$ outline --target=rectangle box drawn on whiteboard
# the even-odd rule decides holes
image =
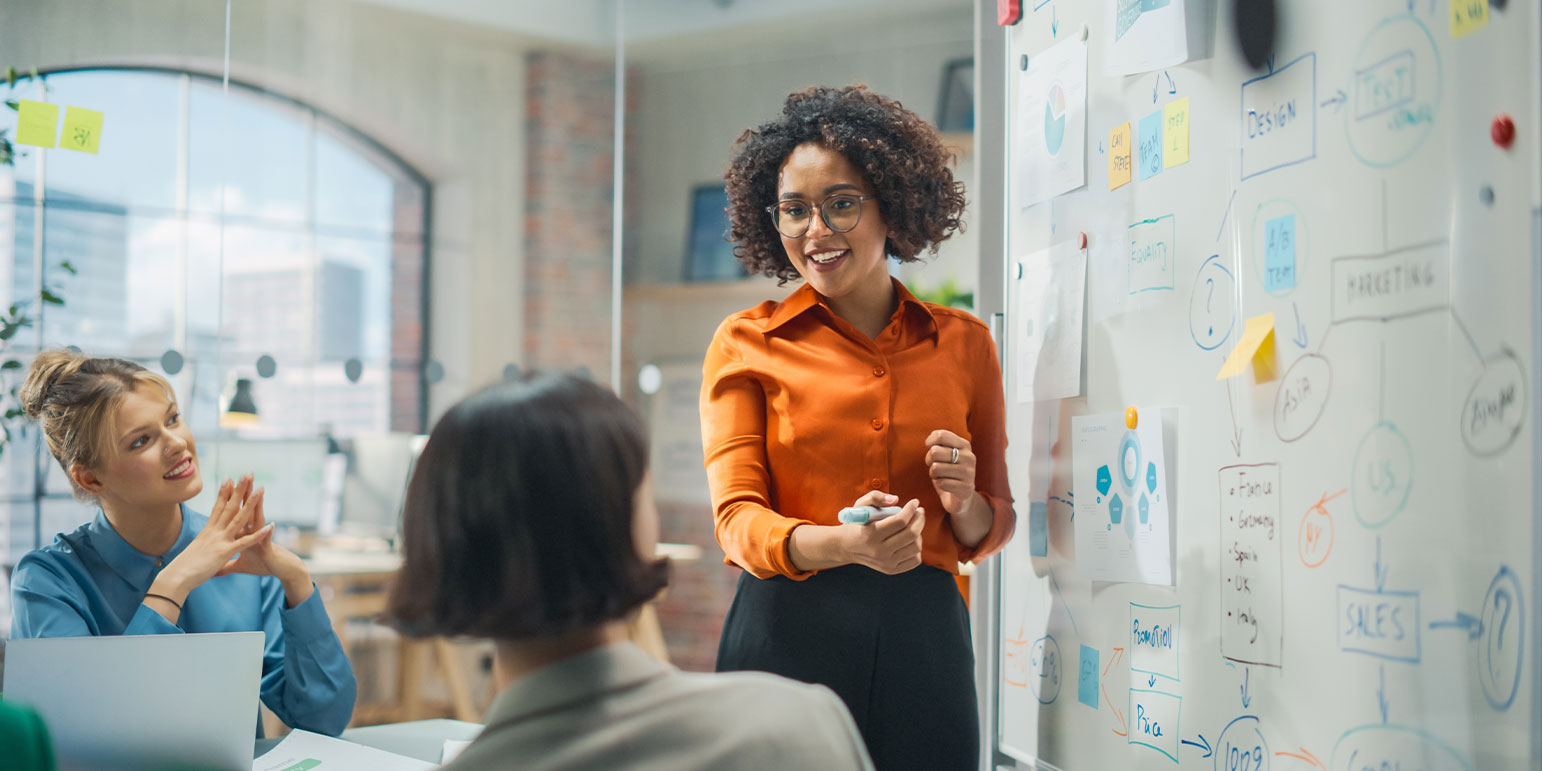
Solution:
[[[1355,119],[1362,120],[1377,115],[1414,99],[1417,93],[1414,79],[1416,71],[1415,60],[1412,51],[1404,50],[1390,56],[1355,73]]]
[[[1333,323],[1354,320],[1388,321],[1447,308],[1450,303],[1450,256],[1449,241],[1428,242],[1380,255],[1343,257],[1333,259],[1331,268],[1333,288],[1331,314]]]
[[[1242,83],[1240,116],[1242,180],[1315,158],[1317,113],[1316,56],[1312,51],[1270,73]],[[1296,67],[1305,60],[1308,66]]]
[[[1342,651],[1360,653],[1389,660],[1417,663],[1421,660],[1420,593],[1408,591],[1379,591],[1339,585],[1337,595],[1336,638]]]

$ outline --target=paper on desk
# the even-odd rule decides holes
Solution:
[[[460,740],[446,739],[443,744],[441,762],[441,764],[447,764],[456,759],[472,742],[471,740]]]
[[[253,762],[253,771],[351,771],[355,769],[370,769],[374,771],[418,771],[437,768],[435,764],[346,741],[300,730],[294,730],[272,749]]]

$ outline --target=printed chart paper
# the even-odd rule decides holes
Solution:
[[[1139,74],[1208,56],[1204,26],[1208,18],[1207,0],[1106,0],[1106,18],[1114,20],[1114,24],[1106,25],[1107,60],[1104,74],[1111,76]]]
[[[1087,43],[1073,37],[1029,58],[1029,68],[1020,77],[1014,145],[1011,149],[1018,208],[1027,208],[1085,184],[1087,59]]]
[[[424,771],[437,768],[435,764],[343,740],[301,730],[294,730],[275,746],[253,762],[253,771],[351,771],[355,769],[370,769],[374,771]]]
[[[1016,400],[1026,402],[1069,398],[1081,395],[1082,335],[1087,254],[1074,242],[1065,242],[1019,259],[1019,277],[1014,288],[1014,331]]]
[[[1072,417],[1076,557],[1078,569],[1091,580],[1136,582],[1160,585],[1172,584],[1172,555],[1171,524],[1163,430],[1167,418],[1161,410],[1141,410],[1137,429],[1127,429],[1123,413]]]

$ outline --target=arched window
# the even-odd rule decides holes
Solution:
[[[249,380],[260,420],[243,428],[272,438],[424,431],[429,187],[425,179],[383,146],[313,106],[233,81],[227,95],[219,78],[155,68],[65,69],[17,83],[8,96],[90,108],[105,113],[98,155],[20,146],[11,167],[0,166],[0,301],[27,301],[41,286],[63,298],[63,305],[39,304],[39,319],[8,341],[0,357],[25,363],[41,348],[73,344],[93,354],[122,356],[168,374],[181,395],[185,414],[198,436],[216,433],[239,380]],[[20,441],[0,457],[0,524],[9,520],[8,561],[51,534],[47,505],[39,505],[32,441]],[[53,469],[41,497],[68,496],[68,483]],[[0,128],[15,128],[15,113],[4,109]]]

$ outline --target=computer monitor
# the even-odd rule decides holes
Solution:
[[[197,512],[208,515],[217,496],[220,484],[227,478],[237,479],[248,473],[254,474],[254,484],[265,489],[264,514],[268,522],[315,529],[321,522],[326,505],[324,473],[327,457],[327,441],[325,437],[270,439],[226,437],[199,439],[197,447],[204,490],[188,504]]]
[[[340,531],[348,534],[393,536],[397,533],[407,484],[418,455],[426,441],[426,437],[407,433],[394,433],[357,435],[352,440],[352,460],[344,483]]]

